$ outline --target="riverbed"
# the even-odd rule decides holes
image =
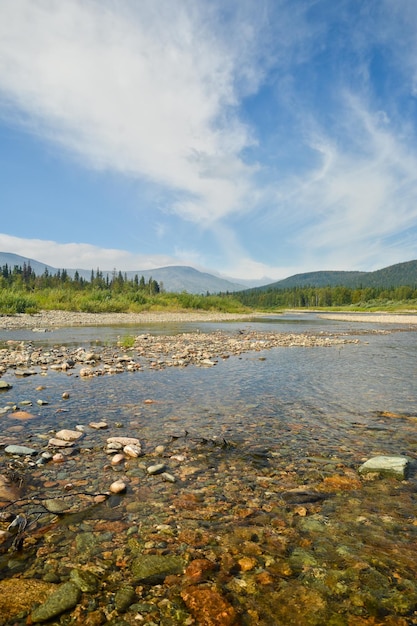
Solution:
[[[50,619],[63,624],[308,624],[416,624],[417,589],[414,553],[417,535],[415,458],[417,454],[416,370],[417,334],[412,325],[322,319],[316,315],[291,314],[241,320],[154,322],[78,329],[63,327],[43,331],[26,329],[7,330],[0,340],[30,343],[30,355],[60,350],[63,356],[45,364],[26,363],[6,369],[2,379],[13,386],[0,394],[5,413],[1,416],[2,460],[14,498],[1,510],[10,517],[1,523],[4,534],[0,559],[0,624],[24,624],[61,589],[73,592],[73,603]],[[404,455],[411,461],[406,480],[358,473],[362,462],[377,455]],[[127,357],[115,372],[106,371],[101,358],[58,370],[50,367],[67,357],[64,348],[89,355],[96,349]],[[141,455],[134,457],[122,452],[120,462],[112,463],[119,450],[109,451],[108,438],[132,437],[140,441]],[[216,349],[190,361],[190,346],[197,349],[199,335],[218,337]],[[59,448],[48,443],[63,429],[82,433],[72,446]],[[7,529],[19,514],[28,521],[18,543]],[[36,451],[27,457],[5,453],[9,444],[25,445]],[[147,345],[163,344],[166,336],[170,350],[138,354]],[[109,486],[119,481],[126,485],[123,492],[112,493]],[[123,347],[123,337],[137,337],[133,345]],[[91,368],[91,375],[81,376],[81,368]],[[234,354],[229,341],[240,346]],[[128,369],[129,360],[140,367]],[[34,371],[23,377],[24,367]],[[18,333],[32,333],[27,340]],[[154,474],[147,470],[162,465]]]

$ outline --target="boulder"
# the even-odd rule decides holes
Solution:
[[[359,467],[359,473],[362,474],[376,473],[381,475],[394,477],[402,480],[406,478],[408,474],[409,464],[409,459],[404,456],[377,456],[369,459]]]

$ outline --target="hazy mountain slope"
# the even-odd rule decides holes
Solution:
[[[143,275],[146,281],[151,278],[162,284],[165,291],[174,292],[184,292],[199,294],[239,291],[245,289],[244,285],[217,277],[208,273],[201,272],[191,267],[181,266],[157,268],[152,270],[122,271],[123,277],[126,273],[127,279],[132,279],[137,274],[139,278]],[[31,266],[36,275],[42,275],[46,268],[50,274],[55,274],[64,268],[55,268],[41,262],[15,254],[0,252],[0,268],[7,264],[12,270],[14,266],[23,267],[24,263]],[[79,276],[87,280],[91,279],[91,269],[77,269],[65,268],[71,277],[78,271]],[[100,269],[104,277],[108,275],[111,280],[114,271]],[[97,268],[93,268],[95,273]]]

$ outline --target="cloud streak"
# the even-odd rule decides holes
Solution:
[[[2,0],[0,28],[0,115],[11,124],[23,128],[87,169],[133,179],[138,185],[137,213],[145,213],[158,245],[174,238],[170,253],[152,257],[166,264],[182,261],[178,249],[200,266],[240,277],[284,277],[289,272],[326,268],[343,269],[371,269],[417,256],[415,199],[417,190],[417,9],[414,0],[363,0],[356,11],[349,0],[316,2],[279,0],[179,0],[118,0]],[[122,251],[80,244],[57,244],[50,246],[56,255],[74,245],[89,266],[94,254],[118,266],[133,263],[141,269],[149,258]],[[204,249],[203,232],[213,249]],[[36,250],[35,239],[30,239],[30,249]]]

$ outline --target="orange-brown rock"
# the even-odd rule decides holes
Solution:
[[[21,612],[30,610],[34,606],[43,603],[50,594],[56,590],[56,585],[35,579],[22,579],[13,578],[0,581],[0,625],[5,625],[13,622],[11,621]]]
[[[232,605],[214,588],[197,586],[190,586],[182,590],[181,596],[189,610],[200,626],[231,626],[236,623],[237,617],[236,612]]]
[[[188,565],[185,571],[185,576],[191,583],[195,584],[207,579],[208,575],[216,569],[216,564],[211,561],[207,559],[195,559]]]
[[[334,475],[324,478],[323,483],[319,485],[318,490],[326,492],[329,491],[347,491],[361,489],[362,485],[361,481],[355,476]]]

